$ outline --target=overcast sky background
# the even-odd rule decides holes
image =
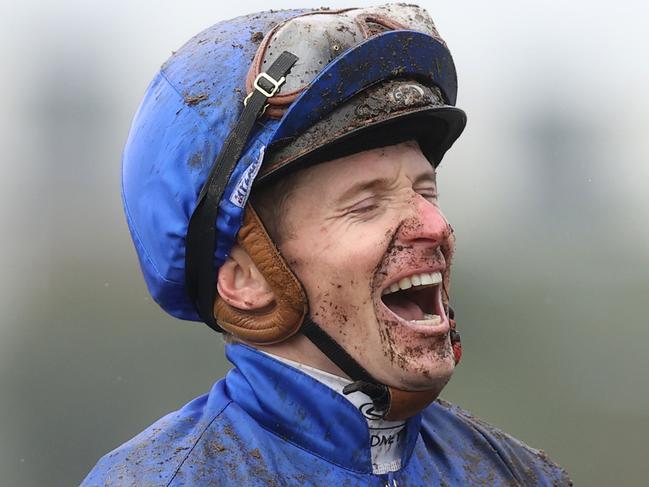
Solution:
[[[458,236],[453,295],[466,356],[443,396],[534,446],[542,449],[568,470],[577,486],[645,485],[649,474],[649,203],[649,122],[648,3],[637,1],[447,1],[423,1],[453,53],[459,75],[458,105],[468,112],[468,129],[440,166],[439,182],[442,205]],[[243,2],[134,0],[31,2],[0,2],[1,177],[0,182],[0,268],[0,469],[3,486],[77,485],[101,455],[130,438],[159,417],[209,389],[227,368],[220,339],[204,325],[184,323],[165,316],[147,295],[122,214],[119,193],[120,156],[130,122],[147,85],[166,58],[194,34],[221,20],[266,8],[320,7],[322,2]],[[350,4],[330,1],[331,8]]]

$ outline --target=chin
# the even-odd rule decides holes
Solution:
[[[400,356],[398,360],[392,362],[392,368],[395,373],[390,385],[403,390],[428,390],[437,389],[439,394],[449,381],[455,369],[455,363],[450,343],[447,339],[441,350],[431,349],[418,355],[411,350],[407,349]]]
[[[441,370],[435,370],[427,374],[420,373],[404,374],[400,381],[401,385],[397,388],[412,391],[423,390],[430,390],[437,389],[439,393],[445,387],[452,377],[453,371],[453,365],[447,369]]]

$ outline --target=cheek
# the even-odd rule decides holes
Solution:
[[[338,275],[340,280],[345,281],[346,275],[356,279],[370,277],[376,266],[384,256],[385,251],[390,240],[393,230],[387,230],[385,225],[360,224],[356,225],[323,226],[312,232],[313,238],[293,242],[287,253],[294,257],[291,263],[301,268],[303,273],[318,269],[322,272],[332,275]]]
[[[350,324],[369,321],[373,316],[372,289],[375,271],[382,260],[393,231],[386,232],[385,228],[349,229],[345,231],[324,227],[311,231],[311,238],[301,237],[285,243],[281,250],[288,264],[305,288],[314,320],[340,336],[352,339],[358,327]]]

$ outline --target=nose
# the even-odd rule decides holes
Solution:
[[[412,215],[403,221],[400,228],[398,240],[404,245],[413,246],[440,247],[447,248],[453,246],[453,241],[452,228],[438,206],[429,201],[420,195],[416,195],[412,203]]]

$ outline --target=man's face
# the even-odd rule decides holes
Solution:
[[[449,325],[444,308],[447,303],[450,265],[454,245],[452,231],[437,204],[435,172],[415,142],[410,142],[368,151],[314,166],[302,171],[286,206],[283,217],[292,230],[280,245],[281,252],[305,287],[312,318],[379,381],[394,387],[411,390],[441,388],[447,383],[455,366],[449,336]]]

